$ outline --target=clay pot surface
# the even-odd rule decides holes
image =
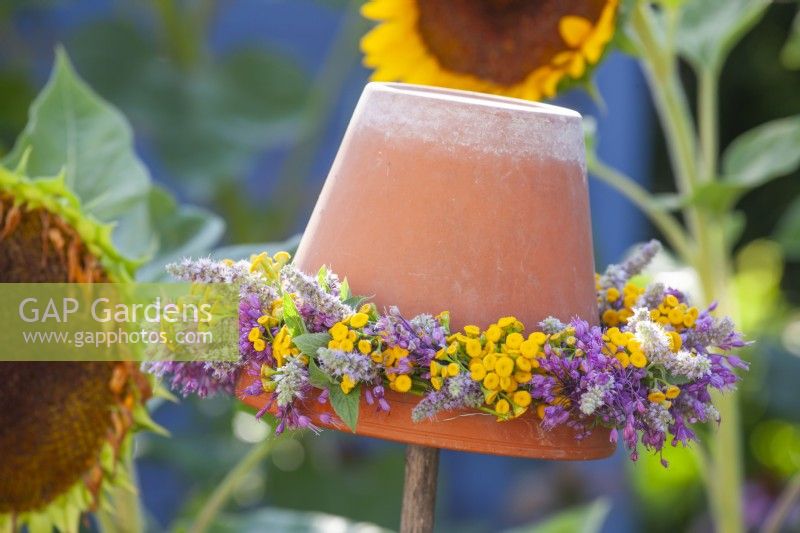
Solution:
[[[575,315],[597,324],[593,255],[581,115],[568,109],[514,99],[455,90],[391,83],[369,83],[364,90],[297,251],[295,262],[306,273],[315,273],[323,264],[348,279],[354,294],[371,296],[380,310],[395,304],[405,316],[450,311],[453,332],[470,323],[484,328],[502,316],[515,315],[529,331],[550,314],[566,322]],[[488,415],[457,416],[444,413],[438,422],[413,424],[409,412],[419,397],[391,393],[392,413],[379,415],[372,406],[362,405],[357,433],[369,436],[458,450],[553,459],[585,459],[605,457],[614,451],[607,430],[596,430],[588,440],[577,442],[571,429],[543,432],[534,413],[503,424]],[[251,398],[248,403],[264,405],[264,399]]]

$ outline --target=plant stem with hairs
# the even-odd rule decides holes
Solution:
[[[670,214],[657,205],[653,197],[632,181],[596,162],[589,163],[596,176],[620,190],[647,214],[678,254],[697,272],[705,302],[718,301],[720,310],[735,319],[737,315],[735,301],[729,291],[732,275],[730,241],[722,218],[692,201],[699,185],[717,180],[718,142],[718,69],[701,69],[699,73],[698,128],[697,132],[677,70],[678,58],[669,27],[664,31],[658,31],[656,15],[649,2],[638,2],[631,15],[632,34],[639,44],[640,58],[665,136],[678,191],[683,199],[683,214],[688,226],[688,236]],[[742,491],[742,454],[737,393],[716,394],[715,403],[724,421],[710,438],[704,481],[716,530],[728,533],[743,532]]]

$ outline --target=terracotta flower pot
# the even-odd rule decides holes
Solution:
[[[371,83],[365,88],[294,259],[301,270],[314,274],[323,263],[348,279],[354,294],[373,295],[379,309],[396,304],[405,316],[450,310],[453,330],[470,323],[483,327],[503,316],[514,315],[530,329],[550,314],[565,321],[576,315],[596,324],[597,318],[592,245],[583,140],[580,114],[566,109],[526,101],[467,92],[401,84]],[[543,431],[534,413],[500,424],[491,416],[465,412],[441,415],[439,421],[414,424],[410,415],[418,396],[388,393],[392,411],[384,415],[362,401],[358,434],[416,444],[476,452],[553,459],[590,459],[608,456],[614,449],[607,430],[596,430],[587,440],[577,442],[571,429]],[[265,397],[246,400],[255,406],[264,405]],[[317,402],[309,402],[308,409],[320,411]]]

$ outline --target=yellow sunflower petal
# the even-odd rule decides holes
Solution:
[[[592,25],[590,21],[584,17],[568,15],[561,18],[559,22],[559,32],[564,41],[571,47],[575,48],[579,47],[592,31]]]
[[[360,44],[361,49],[365,54],[369,54],[403,47],[408,39],[409,29],[408,25],[401,21],[387,22],[375,27],[362,37]]]
[[[585,65],[584,56],[576,52],[573,56],[572,60],[568,66],[568,72],[571,77],[575,79],[582,77],[585,71]]]
[[[373,0],[364,4],[361,8],[361,13],[365,18],[373,20],[384,20],[403,16],[412,10],[416,11],[416,6],[413,1],[407,0]]]

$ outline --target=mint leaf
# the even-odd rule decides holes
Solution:
[[[330,334],[326,332],[320,333],[307,333],[294,337],[293,340],[294,345],[304,354],[308,356],[311,360],[315,357],[319,348],[327,346],[328,343],[332,338]]]
[[[359,414],[361,386],[357,385],[349,394],[345,394],[339,386],[331,386],[329,390],[330,392],[330,401],[334,410],[339,417],[351,431],[355,433]]]
[[[334,379],[319,368],[319,367],[314,359],[310,359],[309,364],[309,381],[313,387],[324,390],[329,390],[333,388],[338,388],[338,385]]]
[[[369,298],[364,296],[351,296],[341,302],[355,310],[358,310],[361,306],[363,304],[369,300]]]
[[[352,296],[348,280],[344,278],[340,285],[340,292],[339,296],[341,301],[344,302]]]
[[[293,338],[308,332],[292,298],[288,293],[283,293],[283,318]]]
[[[319,270],[317,276],[317,280],[319,284],[325,291],[329,291],[330,288],[327,281],[327,268],[324,264]]]

